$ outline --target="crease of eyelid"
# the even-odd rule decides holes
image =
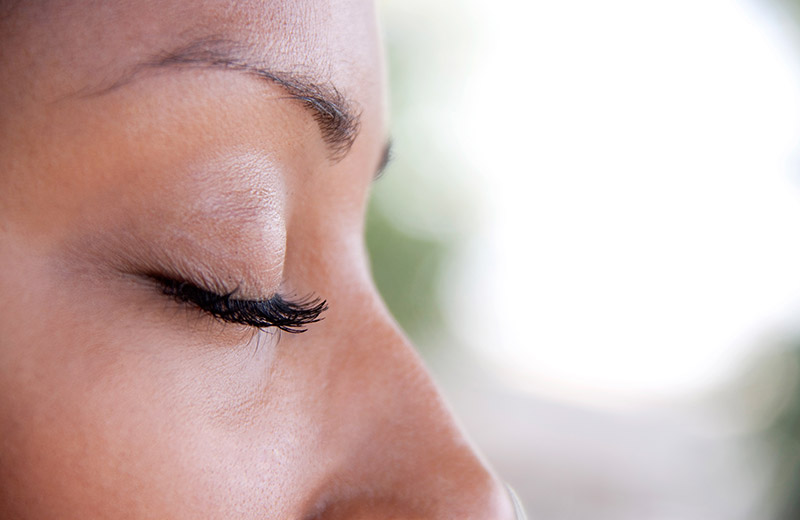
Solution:
[[[267,299],[259,300],[236,299],[234,295],[236,291],[221,295],[200,288],[189,282],[174,280],[156,275],[149,275],[161,288],[163,293],[183,303],[191,304],[203,311],[225,322],[236,323],[260,329],[276,328],[282,331],[295,334],[308,331],[307,326],[322,320],[322,315],[328,308],[326,301],[314,296],[309,296],[296,300],[288,300],[278,293]]]

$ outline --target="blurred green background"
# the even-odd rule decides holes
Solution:
[[[483,20],[454,1],[433,3],[384,0],[379,2],[389,66],[394,157],[384,176],[375,183],[368,212],[367,239],[375,281],[391,312],[431,365],[450,400],[465,402],[458,411],[466,410],[476,397],[458,394],[465,385],[477,385],[481,392],[494,396],[489,407],[518,406],[508,414],[528,413],[533,424],[540,420],[538,414],[581,414],[580,423],[606,428],[602,413],[584,419],[589,413],[511,391],[487,376],[486,387],[472,379],[476,371],[448,373],[453,364],[468,363],[472,356],[449,327],[440,292],[454,257],[464,255],[468,237],[485,213],[480,193],[465,179],[474,166],[454,148],[443,101],[461,93],[452,91],[467,74],[483,42],[475,29]],[[696,504],[665,504],[663,514],[656,509],[638,518],[742,518],[786,520],[800,519],[800,387],[797,376],[800,365],[800,336],[782,335],[779,340],[767,340],[733,378],[713,392],[689,402],[688,407],[712,415],[726,409],[738,414],[758,415],[763,419],[758,427],[745,429],[724,442],[743,460],[756,460],[768,470],[752,472],[762,489],[758,497],[733,516],[712,505],[703,506],[702,490]],[[541,468],[516,467],[503,458],[527,451],[536,453],[535,439],[504,432],[504,425],[466,418],[468,429],[495,467],[506,470],[535,518],[587,518],[575,504],[584,501],[591,504],[596,518],[620,518],[615,500],[627,500],[625,493],[609,490],[601,501],[582,488],[583,484],[570,484],[570,469],[554,492],[563,496],[550,498],[549,509],[539,508],[540,495],[530,489],[542,486]],[[795,29],[794,40],[800,45],[800,0],[776,0],[762,4]],[[495,439],[495,443],[518,443],[504,452],[481,439]],[[556,438],[561,436],[570,451],[570,432],[554,429]],[[605,473],[600,467],[592,482],[601,488]],[[691,459],[691,449],[671,455]],[[541,419],[545,427],[562,422]],[[714,499],[724,503],[724,481],[722,496]],[[495,432],[474,431],[482,427]],[[651,491],[633,491],[645,496]],[[609,443],[617,442],[612,432]]]
[[[777,462],[772,493],[766,498],[775,505],[776,517],[780,520],[792,520],[800,518],[800,385],[795,381],[786,391],[786,404],[764,434],[772,447]],[[800,0],[778,0],[787,16],[793,20],[798,45],[800,45]],[[800,366],[800,337],[782,346],[786,364],[796,367]]]

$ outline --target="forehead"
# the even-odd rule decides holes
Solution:
[[[381,100],[381,62],[372,1],[358,0],[331,1],[321,0],[278,1],[267,0],[223,1],[217,0],[198,2],[148,0],[144,1],[110,2],[62,1],[22,4],[17,23],[24,28],[24,48],[41,66],[52,67],[52,61],[34,58],[49,55],[66,71],[62,87],[76,87],[99,80],[109,80],[144,58],[180,47],[191,41],[216,38],[240,43],[258,61],[275,70],[284,70],[314,78],[317,82],[330,84],[361,105]]]

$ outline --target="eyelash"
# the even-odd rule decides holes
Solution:
[[[264,300],[248,300],[235,298],[232,293],[221,295],[202,289],[191,283],[179,281],[158,276],[151,276],[160,286],[164,294],[170,296],[180,302],[193,305],[205,312],[225,322],[242,324],[260,329],[275,328],[290,333],[301,333],[307,331],[307,326],[322,320],[321,314],[327,310],[327,302],[318,298],[306,298],[295,302],[286,300],[279,294]]]

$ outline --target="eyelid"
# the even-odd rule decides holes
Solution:
[[[152,279],[158,283],[163,293],[183,303],[192,305],[222,321],[241,324],[260,329],[276,328],[289,333],[301,333],[307,331],[307,326],[322,320],[321,314],[327,310],[327,301],[311,296],[292,301],[286,299],[278,293],[267,299],[251,300],[234,298],[235,291],[222,295],[203,289],[190,282],[176,280],[160,276],[150,275]]]

